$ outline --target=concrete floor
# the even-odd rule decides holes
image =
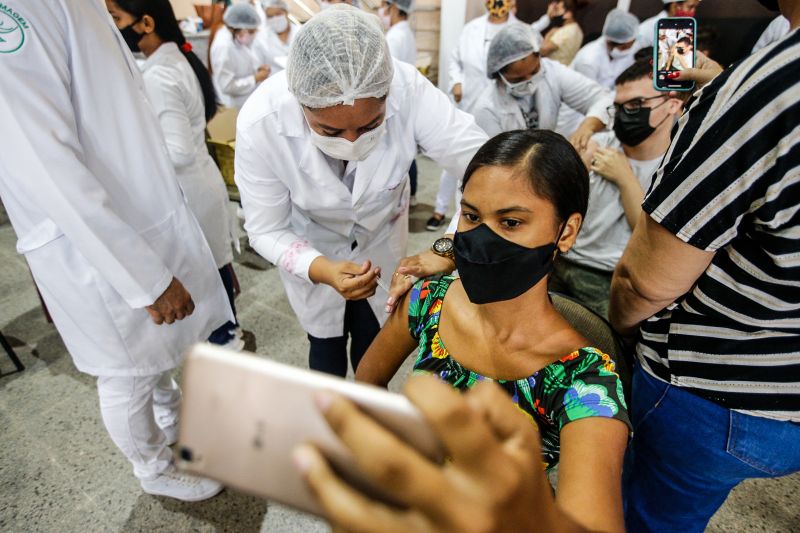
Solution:
[[[11,374],[13,367],[3,353],[0,357],[0,532],[81,532],[146,531],[316,532],[330,529],[321,521],[282,506],[228,490],[208,501],[190,504],[142,494],[128,464],[109,439],[100,419],[93,377],[77,373],[55,329],[46,323],[23,258],[15,253],[15,236],[4,212],[0,211],[0,264],[4,264],[0,284],[0,330],[16,344],[16,350],[27,368],[23,373]],[[290,364],[306,367],[307,342],[290,309],[275,269],[254,255],[246,253],[237,259],[236,269],[243,291],[237,302],[241,324],[255,335],[256,353]],[[709,526],[709,532],[756,531],[800,531],[800,474],[776,480],[755,480],[743,484],[735,490]],[[438,183],[438,168],[424,158],[420,165],[420,204],[411,214],[410,253],[428,247],[434,234],[424,230]],[[396,388],[406,375],[402,372],[392,387]]]

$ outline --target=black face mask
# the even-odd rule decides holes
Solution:
[[[639,111],[634,115],[630,115],[620,109],[617,110],[614,119],[613,130],[617,138],[622,144],[633,147],[639,145],[649,137],[661,123],[670,116],[665,117],[657,126],[650,126],[650,112],[664,103],[652,108],[641,107]]]
[[[134,25],[138,23],[141,19],[139,19],[130,24],[124,28],[119,30],[122,36],[130,50],[135,53],[140,52],[139,43],[143,39],[143,34],[136,32],[133,28]]]
[[[496,234],[486,224],[480,224],[477,228],[464,232],[456,232],[454,240],[454,251],[455,261],[463,287],[470,301],[475,304],[483,304],[513,299],[524,293],[546,276],[552,270],[556,243],[551,243],[533,248],[527,248],[507,240]],[[560,240],[561,231],[556,241]]]
[[[564,18],[564,15],[559,15],[551,18],[551,25],[555,27],[562,27],[565,21]]]

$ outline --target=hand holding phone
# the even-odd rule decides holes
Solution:
[[[695,65],[696,31],[696,22],[694,18],[688,17],[672,17],[659,19],[656,25],[654,40],[653,79],[655,90],[666,91],[692,91],[695,87],[695,81],[682,77],[681,73],[693,69]]]
[[[418,411],[405,396],[391,393],[383,389],[285,365],[259,357],[239,353],[206,344],[198,344],[190,350],[184,374],[178,450],[181,458],[181,467],[195,474],[215,479],[225,484],[264,498],[275,500],[315,514],[322,514],[322,510],[292,461],[293,450],[304,444],[312,444],[323,453],[337,473],[350,484],[379,501],[396,503],[392,496],[367,479],[356,466],[350,451],[333,432],[319,410],[315,398],[322,392],[330,392],[346,398],[423,457],[435,463],[442,462],[443,452],[439,439]]]

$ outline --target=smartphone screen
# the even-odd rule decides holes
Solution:
[[[694,66],[695,61],[696,29],[696,23],[694,18],[689,17],[659,18],[656,27],[653,64],[654,68],[653,80],[656,89],[666,91],[689,91],[694,89],[694,82],[671,79],[669,74],[695,67]]]

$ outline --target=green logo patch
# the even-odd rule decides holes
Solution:
[[[21,15],[5,4],[0,3],[0,54],[7,54],[16,52],[21,49],[25,42],[25,31],[31,28],[27,22]]]

